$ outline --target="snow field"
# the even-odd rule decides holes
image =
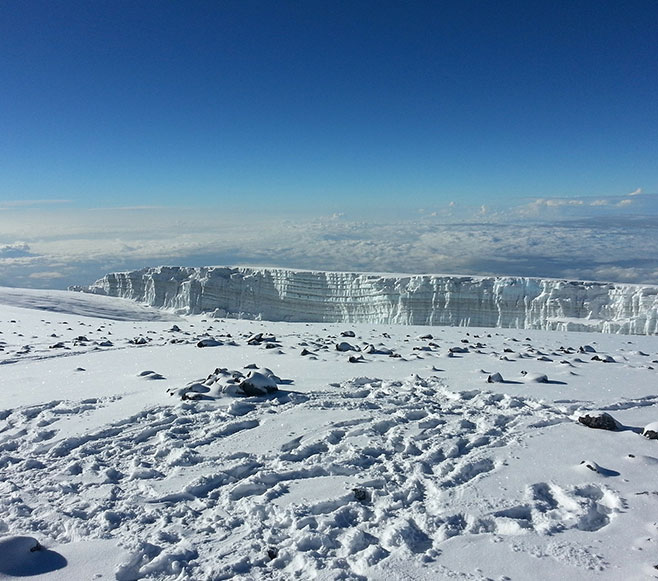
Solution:
[[[16,306],[0,306],[0,538],[15,565],[0,565],[0,579],[33,573],[35,578],[198,579],[358,579],[651,578],[657,574],[658,510],[658,443],[640,434],[657,419],[657,338],[482,329],[274,323],[178,317],[165,321],[115,310],[116,319],[97,319],[79,315],[80,306],[57,297],[59,312]],[[259,397],[244,397],[234,384],[210,379],[219,367],[231,377],[272,369],[279,390]],[[586,428],[576,418],[606,411],[619,421],[621,429],[611,432]],[[212,383],[199,399],[183,399],[187,386]],[[22,551],[20,538],[34,538],[48,553]],[[198,347],[200,341],[211,338],[214,346]],[[355,350],[335,349],[343,341]]]

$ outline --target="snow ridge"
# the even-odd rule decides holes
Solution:
[[[215,316],[298,322],[328,322],[499,327],[567,331],[589,331],[610,333],[652,335],[658,334],[658,286],[514,277],[486,277],[443,275],[401,275],[237,267],[169,267],[161,266],[128,272],[109,273],[89,288],[90,292],[128,298],[155,306],[188,314],[211,313]]]

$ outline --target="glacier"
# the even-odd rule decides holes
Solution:
[[[188,314],[204,313],[217,317],[247,318],[291,322],[331,322],[494,327],[652,335],[658,334],[658,286],[504,276],[496,277],[421,274],[417,275],[311,271],[274,268],[230,267],[177,267],[161,266],[126,272],[109,273],[84,291],[131,299],[153,306]]]

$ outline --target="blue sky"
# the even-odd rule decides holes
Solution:
[[[35,248],[53,238],[52,222],[92,224],[84,210],[152,206],[151,222],[178,208],[233,219],[303,216],[308,222],[337,214],[346,219],[415,220],[419,214],[436,216],[442,224],[458,219],[543,219],[656,215],[658,185],[658,42],[658,6],[654,1],[600,2],[315,2],[163,2],[60,2],[36,1],[0,3],[0,210],[7,225],[0,239],[14,260],[16,243]],[[22,282],[1,272],[0,283]]]

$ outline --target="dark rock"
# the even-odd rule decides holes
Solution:
[[[598,361],[606,363],[616,363],[615,359],[609,355],[604,355],[602,356],[596,355],[591,358],[591,360],[596,361]]]
[[[212,338],[204,338],[199,341],[196,345],[196,346],[200,348],[207,347],[221,346],[223,343]]]
[[[612,431],[616,431],[621,428],[621,424],[608,413],[603,413],[599,415],[586,415],[578,418],[578,422],[590,428]]]
[[[360,351],[360,349],[356,346],[351,345],[350,343],[345,342],[341,342],[336,344],[335,349],[338,351],[344,352],[349,351]]]
[[[339,334],[343,337],[355,337],[355,332],[350,330],[351,331],[344,331]]]
[[[352,490],[355,500],[362,503],[366,503],[370,501],[370,494],[368,490],[361,487],[357,487]]]

